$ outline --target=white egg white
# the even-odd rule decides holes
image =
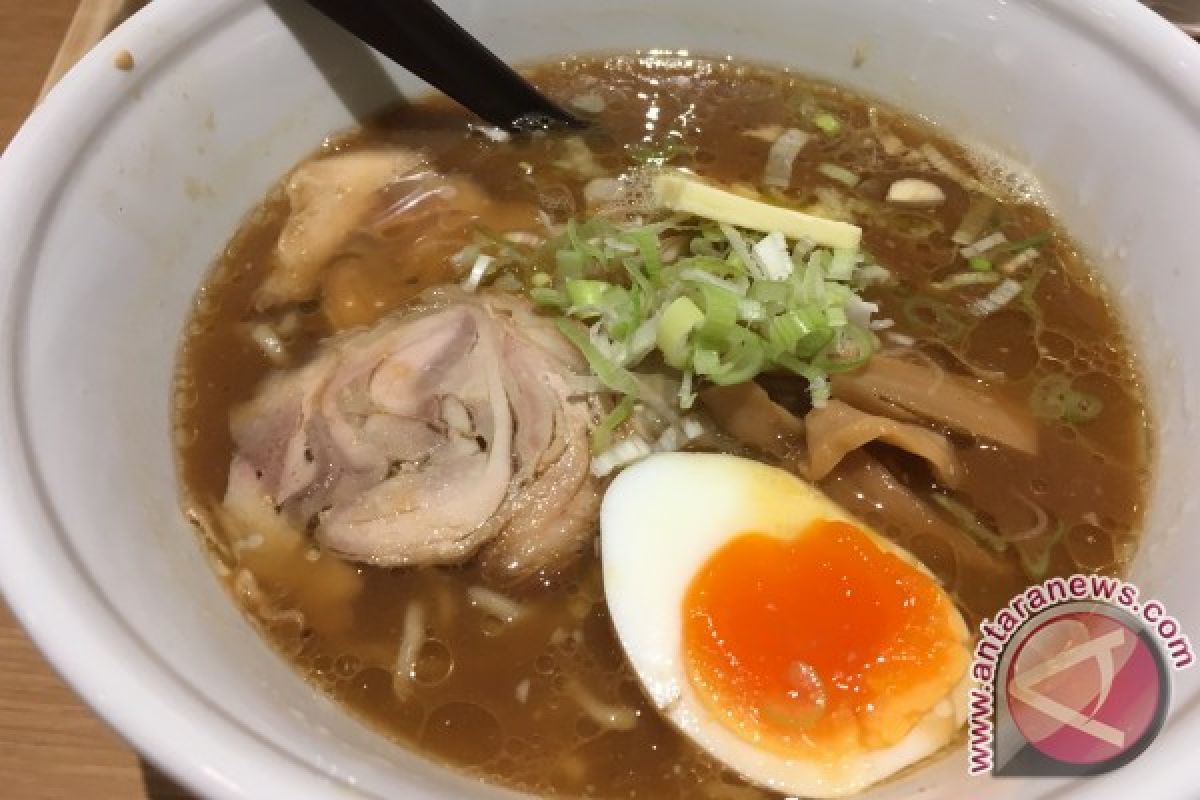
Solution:
[[[913,556],[847,514],[817,489],[782,470],[742,458],[717,454],[669,453],[650,457],[620,473],[606,492],[601,510],[603,575],[607,603],[618,637],[647,693],[660,712],[702,748],[753,783],[781,792],[817,798],[840,797],[853,794],[943,748],[963,725],[966,715],[967,676],[899,742],[887,748],[862,751],[840,759],[788,757],[755,746],[714,718],[687,679],[682,646],[684,597],[692,578],[715,551],[739,534],[752,531],[790,538],[814,521],[845,520],[866,531],[883,548],[926,571]],[[967,649],[969,633],[956,610],[950,625]],[[815,609],[816,613],[836,613],[836,609]]]

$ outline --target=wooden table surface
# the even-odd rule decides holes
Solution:
[[[0,601],[0,796],[8,800],[137,800],[187,797],[157,772],[141,763],[135,753],[84,705],[46,663],[4,605]],[[0,129],[0,148],[5,147],[34,103],[79,0],[0,0]]]

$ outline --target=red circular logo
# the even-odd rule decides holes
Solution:
[[[1027,742],[1047,757],[1066,764],[1095,765],[1120,758],[1131,750],[1143,748],[1159,720],[1167,695],[1154,647],[1135,629],[1111,613],[1079,610],[1057,615],[1040,625],[1022,640],[1007,669],[1005,684],[1009,715]]]

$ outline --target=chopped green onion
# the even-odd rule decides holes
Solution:
[[[857,250],[834,248],[828,267],[827,279],[835,281],[847,281],[851,278],[858,259]]]
[[[995,248],[1008,242],[1007,237],[1001,232],[994,232],[994,233],[979,240],[965,247],[961,248],[960,252],[963,257],[968,259],[985,253]]]
[[[593,453],[598,453],[607,449],[611,442],[612,433],[624,422],[628,419],[634,407],[635,399],[634,395],[625,395],[617,404],[604,418],[592,432],[591,445]]]
[[[694,374],[691,369],[685,369],[682,373],[681,383],[678,394],[680,408],[684,410],[692,409],[697,395],[693,388]]]
[[[662,267],[658,234],[650,228],[642,228],[628,233],[629,238],[634,242],[642,259],[646,275],[653,279],[661,272]]]
[[[968,190],[984,191],[981,182],[943,154],[931,143],[927,143],[920,146],[919,150],[933,168],[955,181]]]
[[[812,367],[809,374],[806,377],[808,381],[811,400],[814,406],[820,408],[826,405],[831,396],[831,385],[828,378],[828,374],[821,371],[816,367]]]
[[[790,276],[794,270],[794,265],[789,254],[786,241],[781,233],[775,232],[763,237],[760,241],[751,248],[752,255],[760,266],[765,277],[772,280],[784,280]]]
[[[804,359],[812,359],[828,345],[835,336],[835,331],[830,327],[824,314],[813,309],[798,309],[787,315],[801,322],[801,332],[799,337],[782,352]]]
[[[904,301],[903,314],[910,325],[923,330],[937,333],[941,339],[952,342],[958,341],[966,334],[969,324],[962,311],[948,304],[925,295],[915,295]]]
[[[603,452],[594,454],[590,466],[590,472],[598,479],[606,476],[616,469],[635,462],[649,455],[653,452],[652,448],[640,435],[634,434],[622,440]]]
[[[666,289],[674,286],[677,282],[689,280],[714,283],[741,295],[745,294],[752,279],[745,275],[740,263],[732,257],[693,256],[679,260],[667,268],[666,272],[657,283],[658,288]]]
[[[1039,252],[1036,248],[1029,248],[1017,253],[1000,265],[999,271],[1007,275],[1014,275],[1021,271],[1026,265],[1038,258]]]
[[[975,256],[968,259],[967,264],[970,269],[977,272],[987,272],[993,270],[993,264],[991,260],[983,256]]]
[[[688,359],[688,340],[693,330],[705,321],[705,314],[689,297],[681,296],[672,302],[661,315],[657,324],[656,337],[657,345],[668,365],[682,370]]]
[[[967,532],[998,553],[1006,552],[1009,544],[1004,538],[979,521],[971,510],[950,496],[939,493],[933,493],[930,498],[944,510]]]
[[[757,273],[756,277],[763,277],[758,267],[757,261],[753,258],[742,234],[730,224],[720,223],[719,228],[729,243],[732,253],[735,254],[744,269],[753,273]]]
[[[827,320],[817,318],[811,311],[796,309],[772,318],[769,323],[766,334],[768,346],[774,353],[781,355],[795,354],[802,340],[811,335],[824,332],[828,326]]]
[[[1066,527],[1063,523],[1059,522],[1054,532],[1030,541],[1014,543],[1023,570],[1028,578],[1035,581],[1045,578],[1050,566],[1050,555],[1065,533]]]
[[[739,296],[725,289],[707,283],[699,285],[699,292],[703,302],[704,320],[698,330],[698,335],[704,342],[718,342],[727,340],[737,325]]]
[[[585,269],[585,261],[584,254],[576,250],[562,250],[556,251],[555,256],[557,271],[564,278],[579,278],[583,276]]]
[[[533,252],[531,248],[508,239],[503,235],[485,226],[480,225],[475,228],[478,250],[485,246],[491,246],[496,248],[498,252],[494,254],[498,259],[516,261],[522,263],[528,262]]]
[[[940,291],[946,291],[967,286],[998,283],[1001,279],[1000,275],[994,272],[959,272],[951,275],[940,281],[929,283],[930,288]]]
[[[985,297],[974,301],[970,306],[970,312],[975,316],[984,317],[996,312],[1010,303],[1022,293],[1022,287],[1020,283],[1010,278],[1005,278]],[[987,273],[977,273],[982,275]]]
[[[468,276],[462,283],[462,288],[469,292],[475,291],[479,286],[483,279],[487,274],[491,266],[496,261],[494,256],[483,254],[479,254],[475,259]]]
[[[822,328],[801,338],[794,349],[794,355],[800,358],[816,361],[816,357],[827,347],[835,335],[834,329]],[[824,371],[829,371],[825,366],[817,365]],[[836,372],[845,370],[832,370]]]
[[[738,297],[738,316],[740,320],[756,322],[763,320],[768,316],[765,306],[761,303],[755,300],[744,297]]]
[[[579,253],[583,260],[584,266],[586,269],[587,259],[601,260],[603,256],[603,252],[599,249],[587,241],[586,237],[581,234],[579,230],[579,224],[572,218],[568,220],[566,227],[566,233],[575,251]]]
[[[844,309],[837,306],[830,306],[825,309],[825,314],[827,322],[830,327],[837,328],[848,325],[848,319]]]
[[[1049,233],[1044,232],[1022,239],[1005,244],[998,249],[1003,252],[1018,252],[1038,247],[1048,241],[1050,237]]]
[[[622,363],[626,366],[637,364],[649,354],[656,346],[657,319],[651,318],[640,323],[629,336],[625,346],[625,356]]]
[[[616,288],[611,284],[600,280],[570,279],[566,282],[566,290],[568,298],[573,306],[588,306],[597,307],[603,304],[606,293],[611,289]]]
[[[830,112],[822,111],[814,115],[812,119],[813,124],[826,135],[833,136],[837,135],[842,129],[842,124],[840,120]]]
[[[816,169],[817,172],[839,183],[848,187],[853,188],[857,186],[861,179],[859,175],[850,170],[835,164],[827,163],[821,163]]]
[[[697,348],[692,355],[693,368],[697,374],[701,375],[710,376],[715,373],[721,368],[720,357],[718,353],[714,350],[705,348]]]
[[[810,134],[793,128],[782,133],[771,145],[763,173],[763,183],[768,186],[784,189],[789,187],[795,159],[810,139]]]
[[[641,299],[636,289],[627,290],[619,287],[610,292],[606,300],[607,305],[604,309],[610,336],[619,340],[632,339],[645,323]],[[650,343],[644,347],[653,348],[653,333],[647,333]],[[633,348],[634,344],[629,341],[629,347]]]
[[[867,288],[874,285],[885,284],[891,281],[892,275],[890,271],[881,266],[872,264],[862,267],[857,270],[852,284],[859,289]]]
[[[1035,299],[1035,295],[1049,269],[1048,265],[1042,261],[1035,261],[1029,275],[1022,281],[1023,285],[1021,296],[1021,303],[1034,320],[1036,329],[1040,330],[1044,326],[1042,309]]]
[[[812,359],[812,363],[828,372],[844,372],[856,369],[867,361],[877,347],[875,337],[869,332],[853,326],[845,326],[838,329],[834,336]]]
[[[829,399],[828,373],[855,369],[879,346],[869,329],[878,307],[859,298],[856,288],[891,277],[887,271],[873,264],[848,240],[845,247],[801,233],[736,227],[727,220],[704,218],[694,210],[678,209],[679,213],[648,224],[620,225],[605,218],[568,220],[560,232],[530,250],[521,259],[499,254],[493,266],[500,279],[522,277],[533,302],[566,318],[556,321],[565,336],[581,353],[598,383],[619,395],[618,404],[597,429],[595,447],[610,445],[614,430],[632,411],[634,401],[659,409],[659,394],[643,388],[650,378],[634,370],[655,352],[683,377],[677,391],[666,392],[672,407],[689,408],[695,401],[698,380],[721,385],[749,381],[766,368],[784,368],[806,378],[813,403],[820,405]],[[479,247],[494,254],[502,243],[489,239]],[[701,194],[697,203],[706,198],[724,209],[726,199]],[[659,413],[669,418],[672,408],[663,405]],[[663,260],[668,241],[672,255]]]
[[[800,281],[799,288],[801,301],[822,306],[826,304],[826,293],[827,287],[824,267],[826,251],[817,250],[811,254]]]
[[[964,246],[968,245],[977,240],[985,227],[990,220],[997,204],[995,199],[986,195],[973,194],[970,199],[967,211],[951,238],[954,243]]]
[[[1044,419],[1059,420],[1074,424],[1086,422],[1096,418],[1103,410],[1103,402],[1097,397],[1088,393],[1075,390],[1069,377],[1061,374],[1052,374],[1043,378],[1034,386],[1030,398],[1030,402],[1035,415]]]
[[[794,262],[798,264],[802,262],[807,255],[816,247],[816,243],[811,239],[807,237],[801,237],[796,240],[792,250],[792,258]]]
[[[644,273],[638,260],[632,257],[619,259],[621,264],[635,286],[644,294],[651,294],[654,290],[650,277]]]
[[[625,240],[623,236],[607,236],[602,239],[603,246],[609,251],[617,253],[630,254],[639,252],[637,245]],[[631,233],[626,235],[632,235],[632,231]]]
[[[735,327],[731,332],[725,356],[716,370],[706,373],[710,380],[719,385],[734,385],[748,381],[760,372],[765,361],[765,355],[762,338],[752,332],[740,327]],[[697,367],[697,374],[702,373]]]
[[[620,394],[638,396],[638,382],[633,374],[601,353],[592,342],[588,335],[577,323],[564,319],[555,320],[560,331],[583,355],[593,373],[608,388]]]
[[[808,382],[810,395],[814,407],[820,408],[826,405],[831,395],[831,389],[826,372],[818,367],[791,356],[783,356],[776,360],[780,365],[801,376]]]
[[[569,305],[569,302],[563,293],[555,289],[540,287],[535,287],[529,290],[529,294],[534,303],[540,306],[564,309]]]
[[[759,280],[752,283],[749,288],[748,293],[750,298],[759,302],[780,308],[786,307],[790,300],[792,292],[792,285],[786,281]]]

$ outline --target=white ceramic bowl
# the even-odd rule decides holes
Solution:
[[[222,798],[449,797],[499,794],[429,765],[355,722],[310,689],[260,641],[219,587],[179,512],[168,427],[168,390],[179,330],[201,277],[243,216],[283,172],[331,131],[421,85],[373,58],[296,2],[277,0],[288,22],[260,0],[157,0],[93,51],[55,90],[15,139],[0,165],[0,571],[7,599],[54,664],[95,708],[152,760],[203,795]],[[511,60],[523,61],[570,52],[670,47],[739,55],[790,65],[879,95],[1028,164],[1044,183],[1052,204],[1116,289],[1144,357],[1159,444],[1147,537],[1135,575],[1200,638],[1200,593],[1194,592],[1200,513],[1191,495],[1200,485],[1196,398],[1200,383],[1196,319],[1200,288],[1196,233],[1200,200],[1200,48],[1134,3],[1117,0],[737,0],[557,0],[445,0],[446,9]],[[1084,782],[1005,782],[966,778],[963,758],[955,755],[877,793],[896,798],[922,789],[926,798],[1194,796],[1200,775],[1193,748],[1200,737],[1200,672],[1178,675],[1169,724],[1142,758],[1109,776]],[[112,58],[123,48],[136,58],[133,72],[115,70]]]

